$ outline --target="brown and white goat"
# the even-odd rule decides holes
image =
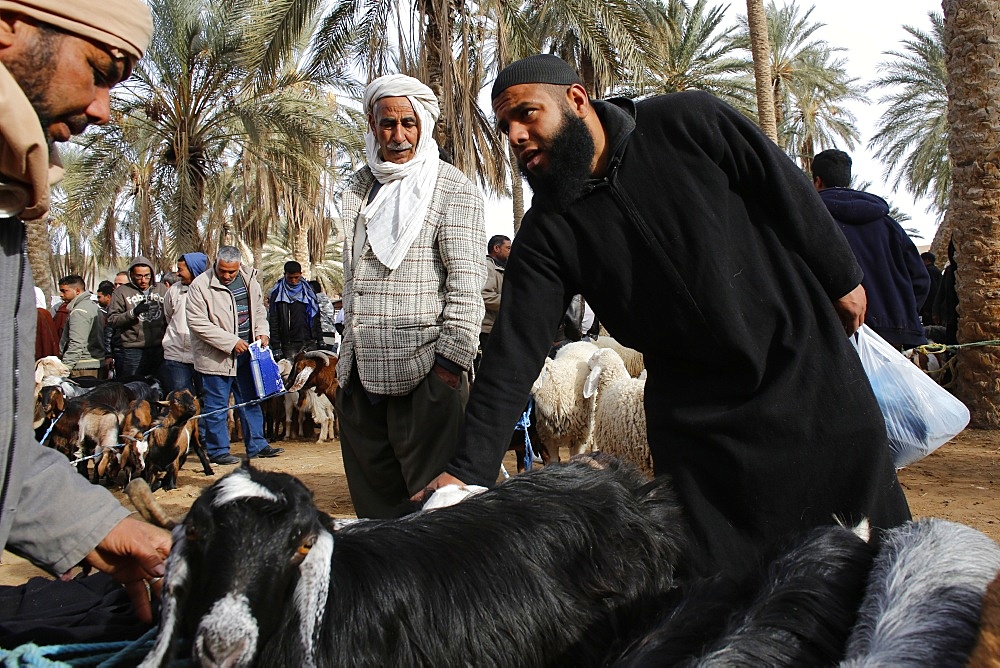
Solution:
[[[66,398],[61,388],[57,386],[45,386],[36,394],[34,406],[33,428],[36,432],[36,437],[41,443],[44,433],[52,423],[60,417],[66,408]]]
[[[139,476],[144,472],[146,455],[148,451],[148,443],[145,438],[145,433],[152,425],[154,418],[154,412],[153,407],[149,401],[144,399],[139,399],[131,403],[122,422],[120,437],[123,443],[123,447],[117,461],[117,465],[113,464],[109,469],[109,477],[114,478],[120,487],[125,488],[131,480]]]
[[[46,444],[65,454],[70,460],[96,455],[93,479],[96,483],[104,476],[113,455],[117,455],[115,446],[118,442],[119,428],[131,402],[137,399],[158,397],[158,390],[155,386],[139,381],[124,383],[111,381],[101,384],[85,395],[66,400],[64,411],[53,428]],[[78,464],[78,470],[86,477],[88,465],[86,460]]]
[[[338,384],[336,372],[338,357],[332,353],[325,351],[309,351],[299,353],[294,360],[293,367],[285,386],[289,389],[293,388],[302,393],[313,387],[318,394],[324,394],[331,404],[335,406]],[[339,422],[334,408],[333,415],[333,438],[339,438]]]
[[[194,450],[202,465],[205,475],[213,475],[214,471],[201,444],[198,432],[197,421],[192,419],[200,411],[200,405],[196,397],[187,389],[171,391],[164,403],[168,406],[167,415],[155,422],[145,436],[148,446],[143,477],[149,482],[151,489],[155,490],[160,487],[166,490],[175,489],[178,471],[183,465],[190,450]]]
[[[334,440],[338,435],[336,413],[332,402],[325,394],[317,393],[314,387],[297,393],[302,398],[298,403],[299,419],[299,436],[303,436],[303,424],[306,413],[311,415],[313,422],[319,427],[320,431],[317,443]]]

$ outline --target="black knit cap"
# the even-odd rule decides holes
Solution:
[[[567,63],[559,57],[549,54],[540,54],[527,57],[515,62],[503,69],[498,75],[492,88],[491,100],[495,100],[503,91],[512,86],[531,83],[553,84],[560,85],[583,84],[577,72]]]

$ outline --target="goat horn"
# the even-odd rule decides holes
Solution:
[[[154,525],[170,530],[174,528],[180,521],[169,516],[163,508],[156,500],[148,484],[144,479],[136,478],[129,483],[125,491],[130,500],[144,519]]]

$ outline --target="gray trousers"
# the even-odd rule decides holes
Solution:
[[[439,474],[452,457],[464,419],[464,411],[469,393],[468,376],[463,372],[460,387],[453,389],[432,371],[408,396],[386,397],[373,404],[362,388],[355,371],[349,393],[338,387],[336,398],[344,466],[352,501],[358,517],[385,518],[398,516],[401,505]]]

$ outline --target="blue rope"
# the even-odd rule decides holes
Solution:
[[[132,641],[54,645],[44,647],[29,643],[10,650],[0,649],[0,659],[4,668],[64,668],[83,667],[110,668],[137,665],[144,656],[152,649],[158,629],[155,627],[150,629],[141,637]]]
[[[39,442],[39,443],[43,445],[50,435],[53,430],[55,426],[64,414],[62,411],[50,424],[48,428],[43,436]]]
[[[533,406],[533,397],[529,395],[529,402],[524,412],[515,427],[515,431],[523,431],[525,442],[524,467],[525,471],[532,471],[534,460],[534,452],[532,446],[528,429],[531,424],[530,416]]]

